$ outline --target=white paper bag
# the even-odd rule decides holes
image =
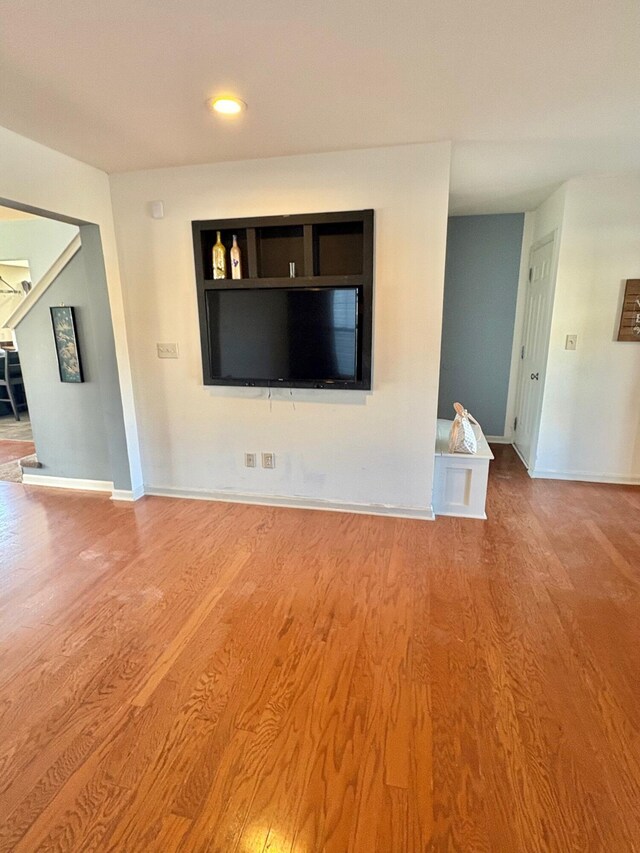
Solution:
[[[456,414],[451,430],[449,442],[449,452],[456,453],[475,454],[477,451],[477,438],[471,423],[479,424],[461,404],[456,402],[454,406]]]

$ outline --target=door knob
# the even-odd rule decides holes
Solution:
[[[531,380],[538,380],[539,378],[539,373],[532,373],[531,376]]]

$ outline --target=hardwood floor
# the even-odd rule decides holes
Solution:
[[[29,414],[22,409],[20,412],[20,421],[16,421],[12,413],[0,414],[0,440],[32,441],[33,437]]]
[[[17,440],[0,440],[0,464],[13,461],[18,460],[35,452],[35,447],[33,443],[29,441]]]
[[[223,853],[408,853],[437,852],[640,851],[640,492],[639,488],[529,480],[509,448],[500,447],[492,470],[487,523],[446,518],[428,522],[149,497],[129,506],[98,496],[0,483],[0,851],[219,851]]]

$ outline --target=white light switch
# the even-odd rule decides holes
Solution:
[[[566,339],[565,348],[566,350],[575,351],[577,348],[577,334],[566,335]]]
[[[178,343],[157,343],[157,354],[158,358],[178,358]]]
[[[164,206],[162,201],[159,200],[150,202],[150,210],[152,218],[157,219],[162,219],[164,216]]]

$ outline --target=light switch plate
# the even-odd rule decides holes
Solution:
[[[571,334],[566,336],[566,340],[565,347],[566,350],[575,351],[577,348],[577,334]]]
[[[178,343],[157,343],[157,354],[158,358],[178,358]]]

